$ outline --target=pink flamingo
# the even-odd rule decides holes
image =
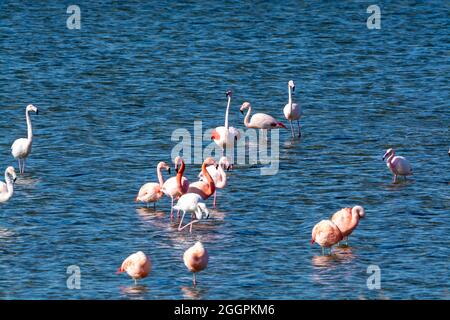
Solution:
[[[283,123],[279,122],[271,116],[267,114],[261,113],[257,113],[253,115],[250,120],[250,116],[252,109],[250,102],[244,102],[239,110],[243,114],[245,109],[248,109],[247,113],[244,119],[244,123],[247,128],[263,129],[268,130],[279,128],[287,128]]]
[[[203,270],[207,267],[209,258],[208,252],[201,242],[197,242],[196,244],[185,251],[183,257],[184,263],[186,267],[187,267],[189,271],[193,272],[193,282],[194,288],[196,285],[196,273],[197,273]]]
[[[412,168],[408,161],[403,157],[401,156],[395,156],[395,150],[391,148],[386,151],[386,152],[383,157],[383,162],[386,158],[387,165],[388,167],[394,175],[394,179],[393,182],[396,183],[397,181],[397,177],[398,175],[403,176],[405,176],[404,177],[406,181],[406,176],[414,174],[412,172]]]
[[[186,193],[180,197],[177,203],[173,208],[179,211],[182,210],[183,214],[179,222],[178,231],[180,231],[189,226],[190,226],[190,234],[192,231],[192,225],[200,221],[200,220],[209,218],[209,211],[204,203],[199,201],[202,200],[201,196],[195,193]],[[181,227],[185,216],[186,212],[192,212],[192,221],[185,225],[186,226]]]
[[[224,150],[227,148],[227,144],[233,146],[233,143],[240,139],[240,131],[237,129],[228,125],[228,119],[230,104],[231,104],[232,90],[227,90],[226,94],[228,101],[225,116],[225,121],[224,126],[217,127],[213,130],[211,134],[211,138],[222,150],[222,155],[224,154]]]
[[[338,227],[346,241],[346,244],[348,244],[348,237],[358,225],[360,219],[365,217],[365,209],[361,206],[356,206],[352,208],[344,208],[338,211],[332,216],[331,221]]]
[[[14,183],[16,182],[17,176],[14,167],[10,166],[5,170],[5,183],[0,181],[0,203],[8,201],[12,196],[14,192]]]
[[[302,113],[300,105],[293,103],[293,101],[292,96],[295,90],[295,85],[292,79],[288,83],[288,104],[286,104],[283,110],[285,117],[290,123],[292,137],[294,140],[294,131],[292,123],[293,119],[297,121],[298,129],[298,137],[301,137],[301,133],[299,120],[301,116]],[[291,91],[292,88],[292,93]]]
[[[331,254],[331,247],[336,244],[340,242],[343,238],[342,234],[338,227],[337,227],[335,223],[330,220],[322,220],[313,227],[312,234],[311,244],[315,244],[313,243],[316,242],[322,247],[322,255],[324,255],[324,248],[330,248],[330,256]]]
[[[216,187],[213,179],[206,168],[210,165],[215,165],[216,163],[214,159],[209,157],[204,160],[202,167],[202,173],[206,180],[205,182],[200,180],[190,184],[187,193],[195,193],[201,196],[202,199],[205,200],[215,193]]]
[[[140,201],[146,203],[147,207],[150,202],[154,202],[154,209],[156,206],[156,202],[162,198],[164,194],[161,190],[164,184],[164,179],[161,170],[166,169],[170,175],[170,166],[164,162],[159,162],[157,166],[157,175],[159,183],[147,183],[143,185],[140,189],[136,198],[135,199],[136,202]]]
[[[123,262],[121,266],[117,271],[118,274],[123,272],[127,272],[127,273],[135,282],[136,285],[138,280],[147,277],[150,272],[152,267],[150,258],[149,258],[141,251],[139,251],[126,258]]]
[[[161,189],[164,194],[171,198],[171,211],[170,216],[172,220],[173,217],[173,212],[174,200],[179,198],[181,195],[186,193],[189,187],[189,183],[187,178],[183,176],[185,169],[185,163],[181,157],[177,156],[174,161],[175,169],[177,173],[176,177],[172,177],[167,180],[163,185],[162,189]],[[181,165],[179,170],[178,168],[179,162]]]
[[[213,178],[216,189],[214,193],[214,197],[213,208],[216,208],[217,189],[222,189],[226,186],[227,182],[227,176],[225,172],[225,170],[230,170],[231,166],[231,165],[228,160],[225,156],[224,156],[220,158],[219,163],[219,165],[216,169],[216,166],[212,165],[208,166],[207,169],[208,172],[211,176]],[[204,181],[204,179],[203,172],[200,172],[198,176],[200,180]]]

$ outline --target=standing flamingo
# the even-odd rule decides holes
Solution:
[[[360,219],[365,217],[365,209],[361,206],[356,206],[352,208],[344,208],[338,211],[332,216],[331,221],[338,227],[346,241],[346,244],[348,244],[348,237],[358,225]]]
[[[174,209],[183,211],[183,213],[178,226],[178,231],[180,231],[189,226],[190,226],[190,232],[192,232],[192,225],[200,220],[209,218],[209,211],[204,203],[200,202],[202,200],[201,196],[195,193],[186,193],[180,197],[177,203],[174,207]],[[192,212],[192,217],[191,222],[182,227],[182,223],[184,219],[186,212]]]
[[[311,244],[315,244],[313,243],[316,242],[322,247],[322,255],[324,255],[324,248],[330,248],[330,256],[331,254],[331,247],[341,241],[343,237],[341,232],[334,222],[330,220],[322,220],[313,227],[312,234]]]
[[[142,251],[139,251],[126,258],[123,262],[121,266],[117,271],[117,273],[127,272],[127,273],[134,281],[136,285],[138,280],[147,277],[151,270],[152,266],[150,258],[145,255]]]
[[[181,157],[177,156],[174,162],[177,175],[168,179],[163,185],[162,189],[161,189],[164,194],[171,198],[171,211],[170,216],[172,220],[173,217],[173,210],[174,200],[179,198],[183,194],[187,192],[189,187],[189,183],[187,178],[183,176],[185,169],[185,163]],[[181,162],[180,170],[177,168]]]
[[[225,170],[230,170],[231,166],[231,165],[228,160],[225,156],[224,156],[220,158],[219,163],[219,165],[216,169],[216,166],[212,165],[208,166],[207,169],[208,172],[211,176],[213,178],[216,189],[214,193],[214,197],[213,208],[216,208],[217,189],[222,189],[226,186],[227,182],[227,176],[225,172]],[[204,180],[203,172],[200,172],[198,176],[201,181],[205,181]]]
[[[201,196],[203,200],[205,200],[215,193],[215,188],[216,190],[215,184],[213,179],[206,168],[210,165],[215,165],[216,163],[214,159],[209,157],[204,160],[202,167],[202,173],[206,180],[205,182],[200,180],[190,184],[187,193],[195,193]]]
[[[224,155],[224,152],[228,145],[234,146],[234,142],[238,141],[240,138],[240,131],[234,127],[230,127],[228,123],[229,110],[231,102],[232,93],[231,89],[226,91],[226,96],[228,100],[225,116],[225,121],[224,126],[217,127],[213,130],[211,134],[211,138],[222,150],[222,155]]]
[[[290,123],[292,137],[294,140],[294,131],[292,123],[293,119],[297,121],[298,129],[298,137],[301,137],[301,133],[299,120],[301,116],[302,112],[301,107],[297,103],[293,103],[292,95],[294,94],[295,89],[295,85],[292,79],[288,83],[288,104],[286,104],[283,110],[285,117]],[[292,93],[291,91],[292,88]]]
[[[29,112],[32,111],[38,114],[38,109],[31,104],[26,107],[26,114],[27,130],[28,138],[20,138],[14,141],[11,147],[12,154],[14,158],[18,160],[20,174],[24,174],[25,170],[25,166],[26,160],[31,152],[33,135],[32,128],[31,120]],[[21,164],[21,160],[24,162]]]
[[[15,182],[17,178],[15,170],[12,166],[9,166],[5,171],[5,182],[7,183],[1,182],[0,183],[0,203],[8,201],[12,196],[14,192],[14,182]]]
[[[271,116],[267,114],[261,113],[257,113],[253,115],[250,120],[250,115],[252,110],[250,102],[244,102],[239,110],[243,114],[245,109],[248,109],[247,113],[244,119],[244,123],[247,128],[262,129],[264,133],[266,129],[269,130],[279,128],[287,128],[283,123],[279,122]]]
[[[412,172],[412,168],[408,161],[403,157],[401,156],[395,156],[395,150],[391,148],[386,151],[386,152],[383,157],[383,161],[387,158],[386,162],[388,167],[394,175],[394,179],[393,182],[396,183],[397,181],[397,177],[398,175],[403,176],[406,180],[406,176],[414,174]]]
[[[196,273],[197,273],[203,270],[207,267],[209,258],[208,252],[201,242],[197,242],[195,245],[186,250],[183,256],[184,263],[186,267],[187,267],[189,271],[193,272],[193,282],[194,288],[196,285]]]
[[[159,183],[147,183],[143,185],[140,189],[136,198],[135,199],[136,203],[138,200],[147,204],[147,207],[150,202],[154,202],[154,209],[156,206],[156,202],[162,198],[164,194],[161,190],[164,183],[164,179],[161,170],[166,169],[170,175],[170,166],[164,162],[159,162],[157,166],[157,175]]]

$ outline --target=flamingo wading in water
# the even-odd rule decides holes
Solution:
[[[216,165],[215,159],[209,157],[204,160],[202,167],[202,171],[203,177],[207,180],[205,181],[200,180],[190,184],[187,193],[195,193],[201,196],[202,199],[205,200],[209,198],[210,196],[214,194],[216,189],[214,181],[207,169],[207,166],[212,165]]]
[[[142,279],[148,276],[151,271],[152,266],[150,258],[145,255],[142,251],[139,251],[126,258],[123,262],[121,266],[117,271],[118,274],[126,271],[128,275],[134,280],[135,284],[137,284],[137,280]]]
[[[250,102],[244,102],[239,110],[243,115],[245,109],[248,109],[247,113],[244,119],[244,125],[248,128],[262,129],[263,135],[268,130],[279,128],[287,128],[283,123],[279,122],[273,117],[267,114],[261,113],[257,113],[253,115],[250,120],[250,116],[252,109]]]
[[[227,182],[227,176],[225,172],[225,170],[230,170],[231,166],[230,161],[229,163],[228,159],[224,156],[220,158],[218,167],[211,165],[207,167],[207,170],[210,175],[213,179],[216,189],[214,193],[213,209],[214,208],[216,208],[217,189],[222,189],[226,186]],[[198,176],[200,180],[204,180],[205,179],[203,173],[204,172],[200,172]]]
[[[331,221],[338,227],[341,232],[344,239],[346,240],[346,244],[348,244],[348,237],[353,231],[358,226],[359,220],[365,217],[365,209],[361,206],[355,206],[352,208],[344,208],[338,211],[331,217]]]
[[[292,137],[294,140],[294,130],[293,128],[292,121],[296,120],[297,121],[298,129],[298,137],[301,137],[301,133],[299,120],[302,114],[302,111],[300,105],[296,103],[293,103],[293,101],[292,97],[294,93],[295,89],[295,85],[293,80],[288,81],[288,104],[286,104],[283,110],[285,117],[290,123]]]
[[[412,172],[412,168],[408,161],[404,157],[400,156],[395,156],[395,150],[391,148],[386,151],[386,152],[383,157],[383,161],[386,159],[387,166],[391,171],[394,175],[394,179],[393,182],[396,183],[397,181],[397,176],[403,176],[406,180],[406,176],[414,174]]]
[[[190,226],[190,232],[192,232],[192,225],[200,221],[200,220],[209,218],[209,211],[204,203],[199,201],[202,200],[201,196],[195,193],[186,193],[180,197],[177,203],[174,207],[174,209],[183,211],[183,213],[178,226],[178,231],[180,231],[189,226]],[[186,226],[181,227],[185,216],[186,212],[192,212],[192,221],[185,225]]]
[[[233,127],[230,127],[228,119],[229,117],[229,110],[231,102],[232,93],[231,89],[226,91],[226,96],[228,100],[225,116],[225,121],[224,126],[217,127],[213,130],[211,134],[211,138],[222,150],[222,155],[224,155],[225,149],[229,146],[233,147],[235,142],[239,140],[241,135],[239,130]]]
[[[209,258],[208,252],[201,242],[197,242],[195,245],[187,249],[184,253],[183,258],[185,266],[193,273],[193,282],[194,288],[196,285],[196,273],[197,273],[203,270],[207,267]]]
[[[156,206],[156,202],[162,198],[164,194],[161,190],[164,184],[164,179],[161,170],[166,169],[170,175],[170,167],[167,163],[163,162],[159,162],[157,166],[157,171],[158,183],[147,183],[143,185],[140,189],[136,198],[135,199],[136,203],[138,200],[147,204],[147,207],[150,202],[154,202],[154,209]]]
[[[187,192],[189,187],[189,183],[187,178],[183,176],[185,169],[185,163],[181,157],[177,156],[174,161],[175,167],[177,174],[176,176],[169,179],[163,184],[162,191],[166,195],[171,198],[171,210],[170,214],[171,220],[173,217],[173,212],[174,200],[179,198],[179,197]],[[180,170],[177,168],[181,162]]]
[[[0,203],[8,201],[12,196],[14,192],[14,182],[15,182],[17,178],[15,170],[12,166],[9,166],[5,171],[5,184],[4,182],[0,182]]]
[[[19,166],[19,170],[20,174],[24,174],[25,170],[25,166],[26,160],[31,152],[33,136],[31,120],[29,112],[33,111],[38,115],[38,109],[31,104],[26,107],[27,136],[27,138],[20,138],[14,141],[11,147],[11,152],[14,158],[18,160]],[[21,162],[22,159],[22,164]]]
[[[318,243],[322,248],[322,255],[324,255],[324,248],[330,248],[330,256],[331,254],[331,247],[336,244],[340,242],[343,238],[343,236],[340,230],[335,223],[330,220],[322,220],[313,227],[312,234],[311,244]]]

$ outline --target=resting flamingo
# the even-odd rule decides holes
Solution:
[[[166,169],[170,175],[170,167],[167,163],[163,162],[159,162],[157,166],[157,175],[159,183],[147,183],[143,185],[140,189],[136,198],[135,199],[136,202],[140,201],[146,203],[147,207],[150,202],[154,202],[154,209],[156,206],[156,202],[162,198],[164,194],[161,190],[164,183],[164,179],[161,170]]]
[[[293,103],[293,101],[292,97],[294,93],[295,89],[295,85],[292,79],[288,83],[288,104],[286,104],[283,110],[285,117],[290,123],[292,137],[294,140],[294,131],[292,123],[293,119],[297,121],[298,129],[298,137],[301,137],[301,133],[299,120],[301,116],[302,112],[301,107],[297,103]],[[292,93],[291,91],[292,88]]]
[[[212,165],[208,166],[207,169],[208,172],[211,176],[213,178],[216,189],[214,193],[213,209],[214,208],[216,208],[217,189],[222,189],[226,186],[227,182],[227,176],[225,172],[225,170],[230,170],[231,166],[227,158],[228,157],[222,156],[219,161],[219,165],[216,169],[216,166]],[[204,181],[204,177],[203,172],[200,172],[198,176],[201,181]]]
[[[25,164],[27,159],[31,152],[32,146],[33,134],[31,120],[29,113],[32,111],[38,114],[38,109],[31,104],[26,107],[26,110],[27,134],[28,134],[27,138],[20,138],[14,141],[11,147],[11,152],[14,158],[18,160],[19,166],[19,170],[20,174],[24,174],[25,170]],[[22,159],[22,164],[21,162]]]
[[[151,271],[152,266],[150,258],[145,255],[142,251],[139,251],[126,258],[123,262],[121,266],[117,271],[118,274],[126,271],[128,275],[134,280],[135,284],[137,284],[137,280],[142,279],[148,276]]]
[[[209,218],[209,211],[204,203],[199,201],[202,200],[201,196],[195,193],[186,193],[180,197],[177,203],[174,207],[174,209],[183,211],[183,213],[178,226],[178,231],[180,231],[189,226],[190,226],[190,232],[192,232],[192,225],[200,220]],[[192,221],[185,225],[186,226],[181,227],[185,216],[186,212],[192,212]]]
[[[245,109],[248,109],[247,113],[244,119],[244,123],[247,128],[261,129],[264,134],[267,130],[279,128],[287,128],[283,123],[279,122],[271,116],[267,114],[261,113],[257,113],[253,115],[250,120],[250,116],[252,109],[250,102],[244,102],[239,110],[243,114]]]
[[[197,242],[195,245],[186,250],[183,256],[184,263],[186,267],[187,267],[189,271],[193,272],[193,282],[194,288],[196,285],[196,273],[197,273],[203,270],[207,267],[209,258],[208,252],[201,242]]]
[[[398,175],[403,176],[406,180],[406,176],[414,174],[412,172],[412,168],[408,161],[403,157],[401,156],[395,156],[395,150],[391,148],[386,151],[386,152],[383,157],[383,161],[387,158],[386,162],[388,167],[394,175],[394,179],[393,182],[396,183],[397,181],[397,177]]]
[[[352,208],[344,208],[338,211],[331,217],[331,221],[338,227],[341,232],[343,237],[346,241],[346,244],[348,244],[348,237],[353,231],[358,226],[359,220],[365,217],[365,209],[361,206],[355,206]]]
[[[216,165],[215,159],[209,157],[204,160],[202,167],[202,173],[206,180],[206,181],[199,180],[190,184],[187,193],[195,193],[201,196],[202,199],[205,200],[215,193],[215,188],[216,190],[215,184],[213,179],[206,168],[210,165]]]
[[[177,156],[174,161],[176,173],[178,174],[174,177],[169,178],[163,185],[162,191],[165,195],[171,198],[171,211],[170,216],[172,220],[173,217],[173,210],[174,200],[178,199],[181,195],[187,192],[189,185],[188,179],[183,176],[185,169],[185,163],[181,157]],[[180,170],[177,168],[181,162]]]
[[[0,203],[8,201],[12,196],[14,192],[14,182],[15,182],[17,178],[15,170],[12,166],[9,166],[5,171],[5,184],[4,182],[0,182]]]
[[[313,227],[312,234],[311,244],[315,244],[313,243],[316,242],[322,247],[322,255],[324,255],[324,248],[330,248],[330,256],[331,254],[331,247],[336,244],[340,242],[343,238],[342,234],[340,230],[335,223],[330,220],[322,220]]]
[[[226,91],[226,96],[228,100],[225,116],[225,121],[224,126],[217,127],[213,130],[211,134],[211,138],[222,150],[222,155],[224,155],[224,152],[228,145],[234,146],[234,142],[238,141],[240,138],[240,131],[234,127],[230,127],[228,123],[229,111],[230,106],[231,102],[232,93],[231,89]]]

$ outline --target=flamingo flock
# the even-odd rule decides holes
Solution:
[[[153,207],[166,196],[170,199],[170,219],[174,220],[174,210],[177,210],[178,226],[178,232],[188,228],[191,234],[194,224],[209,218],[211,213],[206,204],[207,200],[213,196],[213,208],[217,207],[217,190],[226,188],[228,179],[226,171],[232,170],[232,164],[225,155],[225,150],[236,143],[241,137],[241,131],[229,125],[229,114],[231,106],[232,90],[227,90],[226,94],[227,102],[224,125],[214,128],[211,134],[211,139],[222,149],[222,156],[218,162],[213,157],[208,157],[203,161],[197,181],[190,182],[185,175],[186,165],[183,159],[179,156],[174,159],[173,163],[176,175],[170,177],[171,167],[168,163],[161,161],[156,168],[157,182],[148,182],[141,186],[135,198],[135,202],[142,202],[148,207],[153,202]],[[313,227],[311,234],[311,244],[317,243],[322,249],[322,255],[328,248],[331,255],[333,245],[338,245],[344,240],[348,246],[348,238],[357,227],[360,219],[365,218],[365,209],[358,205],[351,208],[347,207],[337,211],[329,220],[322,220]],[[25,110],[27,129],[27,138],[22,138],[15,140],[11,147],[11,153],[18,162],[20,175],[24,175],[26,162],[31,153],[33,140],[33,133],[30,112],[38,113],[38,109],[30,103]],[[287,129],[285,125],[274,117],[265,113],[252,113],[252,105],[248,102],[244,102],[239,109],[242,114],[246,111],[243,123],[246,128],[260,129],[264,135],[270,130],[282,128]],[[116,273],[127,273],[135,282],[148,276],[152,269],[151,259],[142,250],[127,256]],[[183,255],[183,260],[186,267],[193,275],[193,285],[197,286],[196,274],[207,268],[209,258],[208,251],[201,242],[197,241],[194,245],[186,249]],[[299,104],[293,102],[293,98],[295,90],[295,82],[291,79],[288,83],[288,102],[283,109],[284,118],[289,121],[292,139],[301,137],[300,120],[302,116],[302,110]],[[397,176],[405,177],[412,175],[412,167],[404,157],[395,155],[395,150],[391,148],[385,152],[383,159],[394,176],[393,182],[397,183]],[[10,200],[14,192],[14,187],[17,177],[14,167],[10,166],[4,171],[5,182],[0,182],[0,203]],[[187,213],[191,214],[190,221],[183,225]],[[293,122],[297,122],[297,135],[294,129]],[[169,175],[166,181],[163,170]]]

